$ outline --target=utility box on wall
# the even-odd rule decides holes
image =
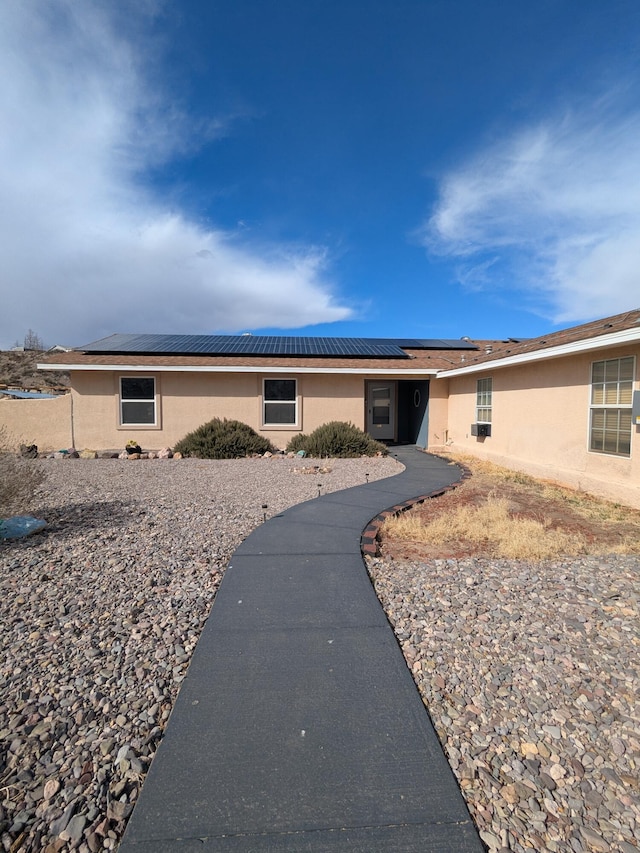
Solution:
[[[471,425],[471,435],[478,437],[487,437],[491,435],[491,424],[487,423],[476,423]]]

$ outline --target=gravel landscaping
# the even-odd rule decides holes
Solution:
[[[399,472],[394,459],[333,460],[314,470],[314,461],[277,458],[233,461],[171,460],[41,460],[49,475],[42,504],[35,514],[48,519],[46,530],[25,540],[0,542],[1,676],[0,733],[0,849],[7,851],[94,851],[116,849],[165,725],[229,557],[243,538],[264,519],[302,500]],[[492,851],[634,851],[640,846],[640,682],[639,557],[615,556],[532,562],[488,558],[410,559],[368,558],[368,568],[486,846]]]
[[[542,563],[472,558],[411,561],[368,558],[369,571],[485,844],[492,851],[637,851],[640,841],[640,668],[639,557],[628,556],[574,558]]]
[[[323,461],[317,471],[312,460],[276,458],[227,461],[181,460],[39,460],[49,473],[44,500],[35,514],[48,520],[46,530],[27,539],[0,542],[0,611],[2,620],[0,686],[0,846],[4,851],[95,851],[116,848],[162,733],[228,559],[243,538],[266,517],[322,493],[334,491],[399,472],[398,462],[389,458]]]

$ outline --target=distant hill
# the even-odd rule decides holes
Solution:
[[[28,350],[30,351],[0,351],[0,386],[29,390],[59,388],[69,387],[70,381],[68,371],[39,371],[36,367],[37,363],[43,361],[47,353],[42,351]]]

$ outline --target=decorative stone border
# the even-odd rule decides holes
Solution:
[[[364,529],[361,535],[360,545],[363,556],[379,556],[379,548],[380,540],[379,535],[381,527],[388,518],[396,516],[414,507],[431,499],[439,497],[446,493],[455,489],[463,482],[472,476],[471,471],[464,465],[460,463],[455,463],[461,469],[462,473],[460,480],[453,484],[437,489],[430,493],[412,498],[384,510],[374,517]]]

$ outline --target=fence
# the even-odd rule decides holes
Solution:
[[[72,424],[72,394],[65,394],[51,399],[0,399],[0,427],[5,427],[7,439],[11,445],[9,449],[18,449],[20,444],[36,444],[39,451],[48,451],[68,448],[73,445]]]

